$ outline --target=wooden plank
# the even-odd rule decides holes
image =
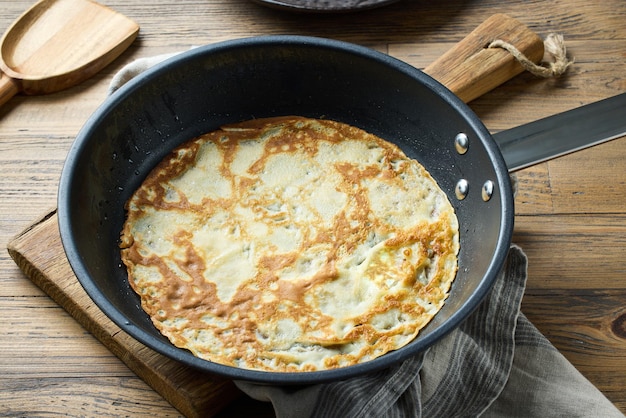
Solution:
[[[29,297],[9,298],[4,302],[2,314],[4,324],[2,328],[7,328],[9,338],[3,338],[2,352],[13,361],[3,363],[3,379],[24,378],[24,369],[27,364],[29,371],[28,376],[36,379],[94,377],[94,370],[105,377],[131,377],[136,375],[116,358],[112,356],[110,351],[83,328],[53,300],[46,296],[34,298]],[[73,353],[82,353],[83,362],[69,361]],[[22,281],[29,282],[24,277]],[[29,315],[25,316],[26,311]]]
[[[517,181],[517,192],[515,200],[515,212],[517,216],[528,214],[554,213],[554,207],[553,202],[554,196],[552,192],[550,180],[550,174],[547,163],[543,163],[525,169],[515,174]]]
[[[624,259],[624,249],[626,245],[626,214],[583,214],[557,217],[547,215],[525,216],[517,216],[513,241],[522,247],[529,257],[528,287],[536,289],[553,289],[557,290],[580,289],[626,289],[626,259]]]
[[[624,161],[626,161],[626,137],[581,152],[572,154],[549,162],[550,180],[553,203],[553,209],[555,213],[583,213],[596,212],[601,201],[602,211],[606,213],[622,213],[626,207],[626,170],[624,170]],[[623,115],[626,121],[626,108]],[[577,167],[573,171],[572,167]]]
[[[620,289],[608,290],[555,288],[545,289],[536,286],[538,280],[535,276],[529,283],[522,304],[522,310],[530,320],[580,372],[596,386],[622,411],[626,411],[626,393],[623,389],[624,375],[623,371],[626,367],[626,307],[623,303],[626,299],[626,286]],[[626,280],[622,280],[621,286],[626,285]],[[596,281],[591,277],[590,282]]]
[[[172,417],[181,417],[180,412],[173,408],[149,386],[136,377],[114,377],[104,378],[93,376],[88,379],[92,384],[85,384],[86,379],[69,377],[42,379],[33,377],[23,378],[0,379],[0,410],[4,416],[20,417],[53,416],[82,417],[86,416],[113,417],[131,416],[135,418]],[[96,399],[98,408],[89,409]],[[33,402],[35,398],[37,402],[35,407]]]

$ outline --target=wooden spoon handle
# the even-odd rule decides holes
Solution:
[[[0,72],[0,106],[6,103],[11,98],[16,95],[19,91],[19,87],[17,83],[11,78],[2,72]]]
[[[424,69],[425,72],[446,86],[466,103],[480,96],[522,72],[523,68],[511,54],[504,49],[487,47],[493,41],[499,39],[512,44],[530,60],[537,63],[544,57],[544,45],[543,40],[526,26],[514,19],[504,14],[496,14],[486,20],[460,42],[434,62]]]

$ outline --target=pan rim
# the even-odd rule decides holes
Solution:
[[[513,228],[513,201],[508,173],[504,160],[491,135],[469,107],[440,83],[409,64],[378,51],[347,42],[323,38],[295,35],[268,35],[229,40],[192,49],[172,57],[158,64],[131,80],[106,99],[90,117],[79,132],[69,151],[63,168],[59,185],[57,214],[62,244],[71,267],[81,285],[92,300],[119,328],[141,343],[170,358],[197,369],[234,379],[266,384],[313,384],[340,380],[387,368],[413,355],[419,354],[460,325],[463,320],[475,310],[491,289],[502,268],[511,243]],[[506,175],[498,175],[503,208],[501,229],[492,259],[477,289],[463,306],[452,314],[443,325],[427,335],[416,345],[409,345],[367,362],[343,368],[308,372],[296,372],[284,373],[242,369],[211,362],[198,358],[166,341],[161,341],[134,324],[109,300],[101,293],[91,276],[74,238],[76,232],[71,221],[72,209],[70,205],[71,188],[75,175],[76,161],[88,142],[93,127],[126,98],[157,75],[164,73],[188,60],[234,48],[262,47],[272,45],[292,45],[328,48],[374,60],[418,79],[441,96],[472,123],[476,132],[488,139],[486,148],[497,170],[504,171]]]

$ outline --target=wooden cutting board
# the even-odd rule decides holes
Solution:
[[[242,394],[232,382],[223,378],[198,371],[166,357],[145,346],[124,332],[100,311],[83,289],[73,272],[67,260],[61,243],[56,212],[54,210],[35,222],[10,241],[7,247],[11,256],[24,273],[38,286],[129,367],[135,373],[183,414],[188,417],[210,417],[216,414]]]

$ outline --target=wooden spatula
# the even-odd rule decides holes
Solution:
[[[19,92],[29,95],[46,94],[55,92],[78,84],[92,76],[120,55],[133,41],[138,35],[139,27],[135,22],[123,15],[109,8],[89,0],[41,0],[28,10],[7,29],[0,43],[0,106]]]

